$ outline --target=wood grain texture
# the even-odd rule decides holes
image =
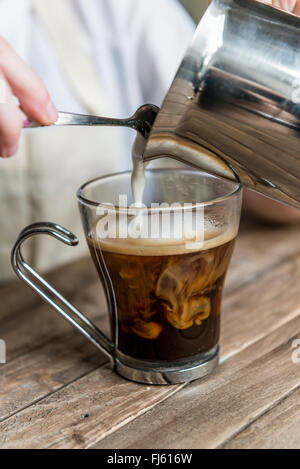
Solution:
[[[58,337],[70,331],[70,325],[60,317],[60,315],[40,299],[33,291],[20,281],[0,287],[1,308],[0,317],[0,337],[6,341],[7,347],[7,358],[8,362],[42,346],[54,337]],[[106,303],[99,280],[90,259],[83,259],[56,270],[45,277],[72,302],[92,319],[101,321],[101,327],[105,327],[105,332],[109,335],[109,324]]]
[[[0,315],[0,337],[6,341],[7,347],[7,364],[0,366],[0,421],[17,412],[25,407],[72,382],[98,367],[106,362],[106,358],[64,320],[51,308],[39,299],[28,287],[17,281],[11,284],[0,287],[0,291],[3,295],[5,305],[11,307],[5,316]],[[47,279],[54,284],[62,291],[66,292],[66,296],[83,311],[103,330],[110,336],[109,323],[103,291],[90,259],[84,259],[58,269],[47,275]],[[16,289],[21,291],[20,301],[24,301],[22,310],[15,298]]]
[[[227,359],[268,334],[282,325],[300,315],[300,290],[299,286],[300,276],[300,254],[298,256],[286,261],[256,280],[235,291],[224,300],[223,304],[222,319],[221,343],[222,356]]]
[[[72,295],[81,288],[83,282],[87,284],[92,281],[96,280],[96,273],[91,261],[89,258],[83,258],[71,263],[64,265],[45,275],[46,279],[54,284],[58,289],[63,290],[66,295]],[[1,305],[0,306],[0,318],[1,322],[5,317],[10,317],[18,313],[31,308],[39,304],[40,300],[39,296],[31,290],[22,282],[16,279],[17,280],[8,283],[0,284]],[[83,276],[77,274],[85,272],[84,278]]]
[[[67,437],[63,438],[55,425],[55,421],[61,421],[62,430],[67,427],[74,430],[77,435],[81,435],[84,447],[89,446],[113,432],[123,425],[139,416],[141,412],[145,412],[159,402],[177,391],[181,387],[159,388],[150,387],[151,391],[141,395],[135,395],[135,389],[146,388],[132,383],[127,383],[112,372],[99,369],[51,396],[49,396],[14,416],[15,426],[11,422],[11,417],[3,423],[4,427],[0,425],[0,434],[5,433],[6,441],[0,443],[4,447],[16,446],[18,441],[27,447],[44,447],[44,445],[56,447],[77,447],[69,432]],[[297,328],[300,330],[299,310],[300,294],[298,283],[300,272],[300,256],[292,262],[286,262],[267,274],[265,278],[257,284],[248,284],[239,292],[234,294],[228,301],[227,309],[228,319],[225,312],[224,326],[225,338],[222,342],[227,355],[239,354],[237,361],[230,360],[230,367],[225,376],[227,380],[229,374],[235,374],[239,368],[246,366],[246,361],[250,362],[273,348],[276,340],[280,342],[284,336],[282,329],[279,334],[276,330],[286,323],[288,338],[292,336]],[[78,406],[83,409],[90,400],[89,408],[89,419],[83,424],[74,424],[73,415]],[[42,417],[45,411],[47,414],[59,394],[62,405],[56,408],[52,425],[48,417],[46,426]],[[115,394],[105,393],[99,400],[97,396],[103,391],[104,381],[108,389],[120,389],[119,397],[122,403],[121,408],[115,405]],[[215,389],[219,378],[223,382],[222,367],[208,380]],[[30,428],[33,422],[37,422],[30,434],[34,433],[36,439],[26,440],[28,420],[30,414]],[[81,395],[88,395],[88,400],[81,404]],[[247,346],[246,355],[237,353]],[[107,408],[109,417],[105,420],[103,416]],[[277,307],[278,297],[282,300],[282,304]],[[257,296],[260,296],[260,306],[257,305]],[[298,321],[290,326],[293,317]],[[240,300],[245,297],[250,299],[246,302]],[[9,436],[8,428],[12,431],[12,437]],[[275,331],[269,341],[268,335]],[[289,297],[285,296],[285,291],[289,291]],[[271,293],[270,284],[275,287]],[[123,430],[127,435],[127,427]],[[241,312],[240,304],[244,305]],[[246,320],[241,321],[241,315]],[[42,434],[45,439],[40,440]],[[263,337],[262,343],[258,341]],[[180,391],[181,395],[186,391]]]
[[[300,410],[299,406],[300,396],[300,389],[298,389],[290,395],[256,421],[250,425],[243,431],[223,445],[222,449],[300,449]],[[299,374],[300,370],[298,365],[297,373]]]
[[[44,346],[40,348],[33,353],[26,354],[17,360],[7,364],[1,368],[0,383],[0,422],[6,418],[36,401],[64,387],[64,386],[96,369],[107,361],[103,355],[97,352],[92,344],[86,343],[84,337],[71,333],[64,335],[64,342],[59,338],[53,339]]]
[[[251,223],[250,221],[244,221],[241,226],[240,235],[237,240],[235,251],[227,277],[225,293],[229,293],[239,288],[246,283],[255,281],[258,278],[281,263],[300,253],[300,225],[283,227]]]
[[[96,351],[56,313],[19,282],[0,287],[0,295],[3,300],[0,312],[0,337],[7,339],[9,363],[0,367],[0,447],[7,448],[17,447],[30,448],[70,448],[107,447],[114,443],[123,447],[132,447],[135,443],[144,447],[155,440],[144,431],[143,422],[157,411],[161,419],[169,413],[168,401],[175,402],[172,419],[186,422],[186,432],[196,431],[194,422],[190,427],[191,410],[186,408],[184,396],[198,396],[197,407],[201,408],[203,389],[206,397],[228,383],[228,398],[230,391],[235,397],[235,378],[254,363],[265,359],[272,374],[272,349],[281,356],[280,345],[289,341],[300,328],[299,320],[300,294],[299,284],[300,274],[300,227],[275,229],[246,223],[242,228],[228,279],[223,307],[222,336],[221,342],[222,358],[227,360],[210,378],[188,386],[148,387],[125,381],[107,368],[102,355]],[[102,328],[108,327],[105,301],[90,260],[82,260],[50,274],[50,279],[70,299]],[[252,422],[266,410],[298,385],[295,380],[287,380],[286,386],[271,394],[270,403],[264,402],[265,407],[245,408],[239,420],[234,420],[234,430],[218,431],[220,439],[200,440],[208,447],[221,444],[231,439],[246,426],[243,420],[248,411]],[[161,431],[154,426],[161,447],[175,444],[176,438],[170,440],[167,429],[162,426]],[[20,288],[20,296],[12,297],[16,287]],[[258,374],[254,374],[256,386],[260,386]],[[208,405],[213,417],[214,406]],[[219,402],[220,395],[216,393],[215,398]],[[198,422],[200,431],[202,423],[201,418]]]
[[[91,344],[65,321],[50,307],[40,300],[30,306],[27,304],[23,311],[19,311],[1,320],[1,336],[7,343],[7,363],[0,368],[0,421],[12,414],[83,376],[106,362],[106,358]],[[67,271],[72,268],[71,281],[72,288],[67,288],[67,295],[81,310],[89,312],[88,316],[103,330],[109,335],[109,324],[105,301],[99,280],[92,268],[89,261],[83,260],[72,266],[67,266]],[[86,269],[88,273],[84,277],[88,282],[86,286],[82,281],[82,275]],[[60,277],[54,282],[59,285],[63,282]],[[27,291],[31,297],[31,292],[27,287]],[[78,287],[80,280],[82,289]],[[49,276],[51,281],[54,273]]]
[[[167,400],[133,422],[94,445],[95,449],[110,449],[114,448],[139,449],[143,448],[158,449],[180,449],[217,448],[261,416],[293,391],[300,387],[300,373],[295,372],[295,367],[291,359],[291,341],[294,337],[290,337],[287,342],[265,354],[259,356],[264,350],[265,344],[264,339],[250,347],[222,365],[211,377],[191,384]],[[290,324],[283,327],[280,336],[286,339],[287,328],[291,333],[290,326],[300,334],[300,321],[298,317]]]
[[[137,416],[151,409],[154,405],[168,397],[177,390],[180,386],[166,387],[150,387],[128,382],[120,378],[108,368],[102,367],[52,395],[25,409],[14,416],[0,423],[0,448],[87,448],[98,440],[100,435],[105,434],[111,430],[125,424],[132,414]]]
[[[265,278],[247,286],[229,298],[225,306],[221,347],[223,358],[235,357],[227,361],[216,373],[218,378],[211,377],[204,381],[188,387],[180,392],[178,397],[180,404],[176,402],[176,397],[167,402],[152,413],[153,418],[149,421],[150,417],[146,416],[138,422],[134,422],[108,439],[104,447],[127,447],[134,448],[126,443],[130,441],[139,447],[147,441],[148,447],[160,448],[160,440],[169,445],[169,438],[163,438],[163,433],[167,428],[162,426],[161,432],[153,421],[160,413],[166,417],[166,422],[173,425],[168,419],[168,415],[173,415],[173,419],[177,422],[177,414],[172,413],[172,407],[183,412],[178,414],[178,418],[182,423],[182,427],[178,427],[178,423],[174,425],[178,430],[177,437],[169,447],[176,448],[183,441],[183,446],[189,444],[187,439],[183,440],[184,428],[190,428],[190,419],[193,419],[194,411],[193,406],[185,406],[184,395],[189,395],[190,389],[196,388],[200,396],[206,393],[204,382],[211,382],[211,388],[208,384],[208,394],[217,387],[218,381],[229,380],[229,375],[233,374],[234,384],[236,371],[243,372],[249,360],[256,360],[264,354],[269,353],[272,358],[272,349],[282,343],[282,339],[287,340],[287,336],[285,331],[289,331],[291,339],[296,330],[300,332],[299,324],[300,310],[300,291],[299,287],[300,271],[300,255],[293,260],[287,261],[268,273]],[[211,439],[200,439],[200,441],[190,440],[191,447],[214,447],[221,443],[223,438],[227,438],[226,432],[222,433],[218,430],[219,441]],[[151,434],[155,435],[155,440],[142,432],[144,425],[151,430]],[[229,419],[227,433],[238,431],[238,425],[231,428]],[[214,410],[206,399],[205,405],[209,407],[212,418]],[[232,394],[233,388],[225,389],[228,399]],[[212,394],[212,402],[216,403],[218,398],[223,397]],[[238,413],[241,419],[239,423],[243,428],[243,415]],[[137,434],[141,436],[141,441],[135,439]],[[290,391],[288,381],[286,393]],[[255,417],[246,415],[247,420]],[[276,358],[274,354],[274,365],[276,368]],[[202,400],[198,406],[202,410]],[[220,408],[224,403],[220,399]],[[217,406],[216,412],[222,412]],[[257,401],[254,394],[252,400]],[[270,406],[274,404],[270,398]],[[196,392],[192,400],[196,399]],[[264,411],[259,409],[258,414]],[[226,418],[222,413],[222,419]],[[224,369],[228,370],[223,374]],[[190,402],[190,398],[185,399]]]

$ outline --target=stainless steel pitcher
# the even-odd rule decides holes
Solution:
[[[252,0],[214,0],[201,21],[153,127],[144,156],[145,162],[165,155],[231,178],[233,173],[216,156],[227,162],[237,174],[244,185],[281,202],[300,208],[300,158],[299,147],[300,125],[300,18],[280,11]]]

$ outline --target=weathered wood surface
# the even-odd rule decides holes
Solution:
[[[264,339],[258,343],[246,349],[230,361],[225,362],[213,376],[200,382],[194,382],[146,414],[97,444],[94,448],[149,448],[174,449],[216,448],[220,446],[283,399],[300,386],[300,373],[295,373],[295,366],[291,360],[290,342],[296,329],[300,333],[300,319],[291,325],[293,331],[287,342],[264,354]],[[286,338],[286,326],[281,333]]]
[[[260,418],[255,421],[244,430],[228,441],[221,447],[224,449],[288,449],[300,449],[300,409],[299,405],[300,399],[300,389],[299,388]]]
[[[249,225],[243,226],[228,278],[223,307],[221,350],[223,363],[213,375],[203,380],[185,386],[149,387],[125,381],[109,370],[105,358],[25,286],[18,282],[0,287],[0,337],[6,340],[8,351],[8,363],[0,366],[0,448],[117,448],[232,447],[279,446],[281,426],[273,424],[276,432],[272,437],[272,422],[279,415],[283,415],[286,431],[294,434],[284,439],[285,445],[296,445],[300,438],[299,415],[292,426],[288,421],[292,411],[297,415],[296,397],[300,382],[300,367],[291,362],[291,340],[296,337],[300,338],[300,227],[278,228]],[[106,306],[96,275],[89,260],[82,260],[50,274],[50,278],[62,292],[102,327],[107,327]],[[257,428],[261,428],[261,438],[257,433]]]

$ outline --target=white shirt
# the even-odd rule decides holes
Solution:
[[[172,81],[196,26],[176,0],[65,0],[70,8],[81,40],[94,59],[101,87],[110,104],[111,117],[129,117],[141,104],[150,103],[160,106]],[[16,236],[24,226],[37,221],[49,221],[60,223],[80,235],[80,225],[75,196],[76,189],[88,180],[101,175],[131,168],[130,153],[134,132],[126,129],[100,129],[95,131],[82,129],[41,130],[28,142],[21,141],[21,148],[18,155],[9,160],[0,160],[0,280],[11,277],[12,271],[9,262],[9,253]],[[72,88],[57,55],[57,51],[40,21],[33,13],[30,7],[30,0],[0,0],[0,33],[26,62],[35,70],[45,83],[58,110],[73,112],[87,112]],[[86,253],[86,247],[81,242],[81,248],[71,249],[52,242],[52,248],[46,249],[47,241],[38,241],[28,258],[36,267],[44,269]],[[110,148],[110,141],[117,139],[121,142],[121,151],[114,155]]]
[[[114,115],[120,117],[128,117],[141,105],[148,102],[160,106],[171,83],[194,30],[194,24],[181,5],[175,0],[68,0],[78,20],[83,40],[87,42],[95,60],[102,86],[108,93]],[[4,37],[18,53],[40,76],[48,89],[57,109],[72,112],[81,112],[85,111],[69,88],[63,73],[57,62],[56,53],[48,39],[47,34],[30,11],[30,0],[0,0],[0,35]],[[126,145],[126,157],[120,164],[120,169],[129,169],[129,147]],[[127,144],[132,141],[132,132],[127,132]]]

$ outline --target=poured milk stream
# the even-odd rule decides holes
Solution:
[[[143,196],[145,188],[146,179],[145,178],[145,171],[147,164],[143,160],[143,154],[145,147],[145,142],[144,138],[138,135],[134,144],[132,152],[132,158],[133,168],[132,172],[131,185],[132,193],[134,204],[138,206],[143,204]]]
[[[138,237],[131,236],[130,234],[126,237],[119,236],[102,238],[95,225],[93,239],[100,241],[103,250],[128,255],[150,256],[169,255],[174,255],[211,249],[225,244],[229,242],[237,236],[238,226],[225,229],[206,217],[202,227],[203,237],[200,244],[196,232],[190,233],[187,237],[186,230],[180,231],[177,223],[173,221],[168,235],[164,230],[164,226],[160,226],[159,236],[149,235]],[[143,206],[143,196],[146,182],[145,171],[147,164],[144,163],[142,157],[144,149],[144,138],[138,137],[133,148],[132,157],[133,162],[132,181],[131,179],[133,201],[136,207]],[[135,225],[139,227],[141,231],[148,221],[148,212],[141,210],[140,213],[133,218]],[[120,219],[116,222],[115,231],[119,233],[123,221]],[[127,224],[126,219],[123,223]]]

